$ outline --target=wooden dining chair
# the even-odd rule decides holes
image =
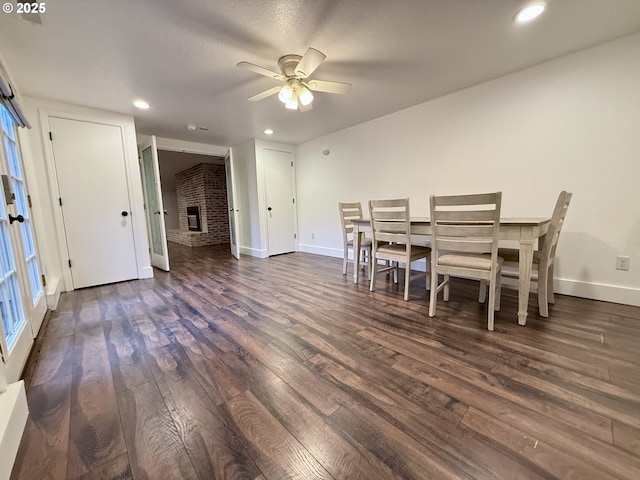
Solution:
[[[353,220],[358,220],[363,218],[362,207],[360,202],[338,202],[343,235],[343,245],[344,249],[343,260],[343,275],[346,275],[348,262],[355,264],[354,260],[356,253],[354,250],[354,229]],[[370,278],[371,255],[372,245],[372,239],[364,237],[361,233],[360,252],[357,253],[363,255],[365,264],[367,268],[367,278]],[[353,260],[348,257],[349,250],[353,250]]]
[[[369,207],[372,231],[372,262],[370,291],[374,291],[377,274],[387,271],[394,271],[394,281],[397,282],[398,267],[399,263],[405,263],[404,301],[408,300],[410,282],[416,279],[429,276],[428,271],[411,274],[411,263],[424,258],[427,263],[426,269],[428,270],[428,260],[432,250],[424,246],[412,245],[411,238],[409,199],[404,199],[378,200],[369,200]],[[381,267],[378,263],[381,259],[391,263]]]
[[[548,305],[554,303],[553,277],[554,262],[557,245],[571,199],[573,194],[563,190],[559,195],[552,215],[548,230],[543,241],[539,242],[539,249],[534,251],[531,280],[537,283],[539,316],[548,317]],[[519,278],[519,249],[513,248],[498,248],[498,255],[504,259],[504,267],[502,273],[502,278]],[[486,284],[481,284],[479,301],[484,302],[486,294]]]
[[[498,255],[498,245],[501,203],[501,192],[495,193],[430,197],[430,215],[432,232],[431,277],[429,316],[435,317],[437,296],[440,291],[444,289],[444,302],[449,300],[449,283],[450,275],[487,281],[490,287],[488,311],[488,330],[494,331],[494,312],[499,310],[500,302],[500,275],[502,260]],[[438,284],[438,275],[444,275],[443,283]]]

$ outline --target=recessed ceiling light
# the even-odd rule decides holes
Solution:
[[[197,128],[198,127],[194,124],[189,124],[186,126],[187,130],[191,131],[195,131]]]
[[[535,2],[529,4],[519,11],[514,18],[516,22],[520,23],[524,23],[532,20],[536,18],[542,14],[546,8],[546,4],[543,2]]]
[[[264,130],[264,133],[267,135],[273,135],[274,131],[272,129],[268,128]]]
[[[140,109],[146,109],[150,108],[150,106],[146,101],[139,99],[137,101],[136,99],[133,103],[134,106]]]

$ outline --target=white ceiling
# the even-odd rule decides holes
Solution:
[[[16,14],[0,14],[0,51],[22,94],[51,99],[135,115],[138,133],[229,146],[254,138],[265,138],[264,128],[275,129],[274,141],[296,144],[606,41],[640,31],[640,0],[550,0],[547,12],[533,23],[518,26],[511,20],[525,2],[521,0],[60,0],[47,2],[41,25],[24,20]],[[328,57],[311,78],[353,83],[352,92],[345,96],[317,93],[312,112],[287,111],[275,95],[255,104],[244,99],[278,83],[235,66],[242,59],[277,71],[277,58],[288,53],[303,54],[309,45],[325,53]],[[149,111],[135,110],[130,101],[141,96],[153,106]],[[191,122],[209,129],[190,132],[184,127]]]

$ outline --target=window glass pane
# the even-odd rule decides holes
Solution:
[[[21,298],[20,287],[17,280],[17,274],[13,265],[12,256],[6,256],[11,248],[6,220],[0,223],[0,251],[4,257],[2,262],[5,269],[0,280],[0,310],[2,314],[3,329],[5,333],[5,338],[8,348],[11,348],[18,334],[26,323],[24,312],[21,302]]]
[[[15,137],[14,129],[14,125],[13,121],[10,116],[4,105],[0,105],[2,124],[2,128],[6,135],[13,140]]]
[[[6,136],[4,137],[5,143],[5,149],[8,159],[9,170],[11,175],[21,180],[22,178],[22,174],[20,166],[18,151],[16,142]]]
[[[35,303],[39,297],[43,292],[43,288],[38,264],[35,257],[28,261],[29,278],[32,295],[32,301]]]

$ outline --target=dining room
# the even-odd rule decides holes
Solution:
[[[342,131],[296,146],[297,252],[263,259],[245,255],[233,260],[227,248],[207,247],[194,259],[187,248],[174,244],[171,256],[177,260],[170,273],[156,272],[154,278],[64,293],[26,370],[31,412],[12,478],[41,478],[45,465],[55,478],[79,478],[98,474],[108,478],[214,478],[235,475],[239,478],[335,478],[636,478],[640,468],[637,365],[638,311],[637,269],[615,270],[616,255],[639,256],[635,237],[638,169],[632,115],[624,116],[629,99],[639,100],[635,82],[623,75],[640,44],[638,34],[523,71]],[[397,279],[380,274],[373,293],[364,269],[342,275],[342,234],[337,202],[360,202],[365,208],[372,199],[409,198],[412,217],[430,217],[430,195],[471,194],[501,190],[501,217],[539,218],[529,228],[548,224],[562,190],[574,193],[554,259],[555,302],[549,305],[548,318],[539,314],[538,294],[532,292],[526,302],[526,325],[519,325],[520,291],[504,290],[491,332],[487,328],[488,303],[479,303],[479,283],[453,277],[449,302],[440,297],[432,318],[426,278],[410,283],[407,302],[403,297],[403,269]],[[620,110],[618,122],[610,122],[610,109]],[[415,271],[426,270],[428,264],[416,262]],[[639,65],[632,78],[640,81]]]

